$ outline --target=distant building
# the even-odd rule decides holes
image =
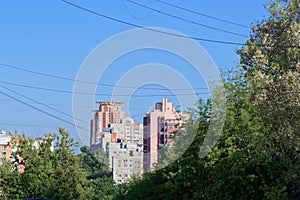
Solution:
[[[132,118],[126,117],[127,118],[123,118],[120,123],[116,124],[111,124],[111,130],[112,134],[115,134],[115,138],[118,138],[123,140],[124,142],[134,144],[143,144],[143,125],[141,124],[135,124],[134,120]]]
[[[95,114],[94,115],[94,119],[91,120],[90,141],[90,146],[92,151],[95,150],[101,146],[104,147],[101,143],[103,135],[103,132],[108,132],[106,131],[110,129],[110,124],[115,124],[120,123],[121,119],[125,118],[124,117],[124,113],[122,110],[122,102],[115,102],[111,101],[113,102],[97,102],[98,105],[99,103],[99,110],[94,110]]]
[[[144,173],[147,173],[153,170],[154,166],[158,161],[158,150],[165,146],[171,146],[174,144],[174,140],[173,140],[175,132],[182,128],[182,121],[183,113],[175,111],[173,103],[164,98],[161,102],[155,103],[154,110],[147,112],[143,120],[143,142],[144,152],[143,159]]]
[[[4,159],[9,160],[13,162],[14,160],[14,156],[13,158],[12,153],[17,151],[17,147],[20,142],[20,138],[18,136],[14,137],[14,136],[7,135],[5,131],[2,131],[0,134],[0,156],[1,154],[0,163],[1,165],[1,160]],[[44,138],[42,137],[33,137],[32,139],[34,140],[33,145],[35,148],[39,148],[40,143],[44,141]],[[20,172],[23,173],[24,173],[25,169],[24,161],[20,156],[19,159],[19,165],[18,167]],[[53,151],[54,149],[53,142],[49,150]]]
[[[138,176],[142,175],[143,171],[143,160],[142,156],[143,156],[142,148],[138,148],[135,144],[119,143],[109,143],[108,146],[109,150],[108,150],[110,162],[110,166],[112,167],[113,177],[114,180],[117,184],[124,183],[128,182],[133,176]]]
[[[109,159],[110,167],[113,173],[113,178],[117,184],[128,182],[133,176],[140,176],[143,172],[143,143],[142,145],[143,137],[142,124],[135,124],[133,119],[128,117],[121,120],[121,123],[115,124],[111,124],[110,131],[102,133],[102,139],[100,143],[102,144],[102,148],[104,148]]]
[[[5,131],[2,131],[0,134],[0,153],[1,157],[0,162],[1,165],[1,160],[4,159],[10,160],[11,159],[11,155],[14,150],[10,144],[12,140],[12,138],[9,134],[8,136]]]
[[[99,110],[94,111],[94,119],[91,120],[91,132],[90,141],[91,151],[95,151],[99,148],[103,148],[108,156],[113,174],[113,178],[117,184],[127,182],[134,176],[140,176],[143,172],[143,124],[136,124],[132,118],[128,117],[124,117],[124,113],[122,110],[122,102],[97,102],[99,105]]]
[[[33,145],[35,148],[39,148],[41,143],[42,143],[46,140],[45,139],[44,137],[29,137],[35,140],[34,141]],[[54,151],[54,144],[53,141],[50,147],[50,150],[53,151]]]

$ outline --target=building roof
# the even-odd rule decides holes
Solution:
[[[11,140],[11,136],[5,135],[0,134],[0,145],[7,145],[9,141],[10,143]]]

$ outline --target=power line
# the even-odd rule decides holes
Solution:
[[[151,87],[143,88],[139,88],[131,86],[113,85],[115,84],[100,83],[85,81],[79,80],[61,76],[55,75],[37,71],[35,71],[24,68],[9,64],[3,63],[0,62],[0,67],[6,67],[8,68],[26,72],[28,73],[35,74],[42,76],[58,79],[63,80],[75,82],[80,82],[82,83],[96,85],[110,87],[123,88],[134,89],[153,90],[168,90],[169,92],[169,89],[163,88]],[[180,88],[176,88],[171,90],[180,90],[184,91],[188,90],[192,90],[194,89]],[[205,87],[202,87],[198,88],[193,88],[196,90],[207,90],[207,88]]]
[[[42,103],[45,104],[46,104],[50,106],[65,107],[71,107],[71,106],[75,107],[90,108],[90,106],[78,105],[73,105],[69,104],[71,105],[66,104],[62,104],[50,103]],[[8,99],[0,99],[0,101],[7,102],[15,102],[15,101]],[[36,104],[41,105],[41,103],[35,103]],[[31,104],[35,104],[33,103],[31,103]]]
[[[131,116],[131,118],[136,119],[140,118],[141,116],[145,115],[145,113],[141,113],[136,115]]]
[[[4,63],[0,63],[0,65],[5,67],[21,71],[24,71],[30,73],[39,75],[53,78],[58,79],[69,81],[73,81],[74,83],[74,81],[90,84],[98,84],[96,83],[87,81],[83,81],[70,78],[56,75],[40,72],[27,69],[12,65]]]
[[[74,123],[73,123],[62,118],[58,117],[55,115],[43,110],[32,105],[13,96],[12,96],[5,92],[0,90],[0,93],[14,100],[31,108],[38,111],[51,117],[66,123],[72,126],[73,127],[75,127]],[[76,126],[76,127],[86,131],[90,131],[89,130],[85,128],[80,126]]]
[[[163,15],[177,19],[181,20],[182,21],[186,22],[203,27],[214,30],[230,34],[238,36],[240,36],[248,38],[248,36],[246,35],[234,32],[222,29],[211,26],[201,23],[194,21],[181,17],[171,14],[170,13],[159,10],[152,7],[147,6],[136,2],[131,0],[126,0],[126,1],[141,7],[146,9],[151,10]]]
[[[42,103],[50,106],[63,107],[72,107],[87,108],[91,108],[91,106],[77,105],[68,104],[64,104],[48,103],[44,103],[46,102]],[[15,101],[8,99],[0,99],[0,101],[7,102],[15,102]],[[135,107],[132,109],[137,110],[145,110],[145,108],[143,107]],[[122,107],[122,109],[130,110],[129,109],[131,108],[127,107]],[[36,105],[41,105],[41,103],[30,103],[33,105],[35,104]]]
[[[58,127],[54,125],[41,125],[27,124],[12,123],[4,123],[0,122],[0,125],[7,126],[17,126],[32,127],[36,127],[40,128],[47,127]]]
[[[226,20],[212,16],[205,14],[195,11],[182,7],[176,5],[160,0],[153,0],[159,2],[166,5],[177,8],[178,9],[182,10],[195,14],[205,17],[216,20],[222,22],[233,25],[249,29],[251,27],[241,24]]]
[[[196,95],[193,93],[189,93],[173,94],[159,94],[141,95],[134,95],[124,94],[120,94],[112,95],[114,94],[97,93],[93,93],[79,92],[63,90],[58,89],[54,89],[42,87],[33,86],[21,84],[13,83],[12,82],[0,81],[0,84],[4,84],[9,85],[26,88],[35,89],[45,91],[56,92],[60,93],[75,94],[87,95],[96,96],[104,96],[113,97],[111,96],[120,97],[128,97],[126,96],[133,97],[143,98],[150,97],[157,97],[163,96],[167,97],[171,96],[192,96]],[[209,92],[204,92],[202,93],[195,93],[198,94],[209,94]]]
[[[98,16],[120,23],[134,27],[139,28],[150,31],[158,33],[160,33],[172,36],[184,38],[189,39],[193,39],[198,41],[215,43],[233,45],[243,45],[243,43],[237,42],[225,41],[209,39],[189,36],[182,35],[174,33],[163,31],[151,28],[146,27],[136,24],[122,20],[112,17],[94,11],[83,7],[65,0],[60,0],[63,2],[67,4],[82,10]]]
[[[9,91],[22,97],[34,102],[47,108],[57,112],[73,119],[76,119],[87,124],[89,124],[89,123],[83,120],[76,118],[73,117],[73,116],[59,110],[51,107],[51,106],[48,105],[38,101],[32,98],[26,96],[22,94],[8,88],[2,85],[0,85],[0,87],[1,87]]]

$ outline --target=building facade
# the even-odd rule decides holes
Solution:
[[[136,124],[132,118],[128,117],[124,118],[123,118],[120,123],[116,124],[111,124],[111,128],[112,134],[115,134],[116,139],[120,139],[124,142],[132,144],[138,144],[142,145],[143,143],[143,125],[141,124]]]
[[[10,144],[12,140],[12,137],[8,135],[7,135],[5,131],[2,131],[0,134],[0,155],[1,157],[0,162],[1,164],[1,160],[4,159],[10,160],[11,159],[11,155],[13,150],[11,145]]]
[[[114,181],[118,184],[127,182],[134,176],[140,176],[143,172],[143,124],[136,124],[132,118],[128,117],[124,117],[124,113],[122,110],[122,102],[97,102],[99,105],[99,110],[94,111],[94,119],[91,120],[91,132],[90,141],[91,151],[94,151],[99,148],[103,148],[110,161],[110,167],[112,170]]]
[[[125,118],[124,117],[124,113],[122,110],[122,102],[115,102],[111,101],[113,102],[97,102],[95,103],[99,104],[99,108],[100,109],[92,111],[95,112],[94,117],[91,121],[90,130],[90,146],[92,151],[100,147],[104,148],[103,147],[102,143],[103,134],[110,128],[110,124],[115,124],[120,123],[121,119]]]
[[[155,103],[154,109],[151,111],[146,113],[146,115],[143,120],[143,146],[144,150],[143,161],[144,173],[148,173],[154,169],[156,163],[158,163],[158,157],[159,157],[158,153],[159,149],[167,146],[171,146],[175,143],[173,139],[175,133],[182,128],[182,118],[183,114],[180,112],[176,112],[173,103],[164,98],[161,102]]]
[[[109,143],[109,157],[112,169],[113,178],[116,183],[119,184],[128,182],[133,176],[141,176],[143,172],[143,155],[142,148],[138,148],[135,144],[123,143]]]

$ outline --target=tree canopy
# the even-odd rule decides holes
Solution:
[[[240,63],[236,68],[225,71],[222,75],[226,94],[226,117],[221,135],[210,153],[203,158],[199,158],[199,149],[204,139],[210,124],[211,112],[211,100],[199,100],[198,108],[193,111],[194,115],[186,125],[186,131],[177,134],[181,136],[175,141],[179,148],[160,152],[165,159],[172,159],[180,148],[180,144],[193,139],[191,145],[183,155],[169,165],[154,172],[138,177],[134,177],[129,183],[120,185],[115,184],[108,169],[108,160],[103,150],[91,153],[89,147],[81,147],[81,153],[76,155],[72,149],[76,144],[64,129],[59,129],[59,135],[53,134],[46,134],[44,140],[39,142],[39,148],[35,148],[33,140],[22,135],[18,149],[14,154],[14,163],[4,161],[0,168],[0,198],[13,199],[20,199],[38,197],[54,199],[165,199],[292,199],[300,199],[300,84],[300,0],[278,0],[266,6],[270,13],[269,17],[254,25],[248,41],[237,52],[240,56]],[[190,131],[196,131],[196,138],[190,138]],[[21,173],[19,169],[20,164],[25,166],[25,171]],[[162,160],[157,166],[162,165],[170,160]],[[49,149],[53,142],[54,150]]]

